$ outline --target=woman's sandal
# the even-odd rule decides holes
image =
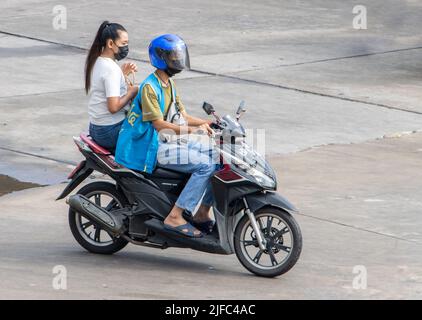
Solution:
[[[196,228],[189,223],[187,223],[179,226],[177,226],[176,227],[166,224],[164,224],[164,228],[167,230],[171,231],[180,235],[186,236],[192,238],[199,238],[203,237],[203,235],[201,231],[199,234],[195,234]]]

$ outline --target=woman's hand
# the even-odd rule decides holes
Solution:
[[[121,67],[122,71],[125,76],[127,76],[133,72],[137,72],[138,70],[138,68],[136,64],[132,62],[128,62],[121,65]]]

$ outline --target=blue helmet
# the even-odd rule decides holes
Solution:
[[[151,64],[158,69],[166,71],[172,71],[172,73],[176,73],[186,69],[190,69],[190,63],[188,51],[187,47],[184,41],[179,36],[172,34],[166,34],[157,37],[150,42],[149,49],[149,55]]]

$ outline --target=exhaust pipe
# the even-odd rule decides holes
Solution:
[[[77,194],[69,197],[70,198],[66,201],[73,210],[81,214],[81,215],[99,225],[104,230],[109,232],[115,236],[121,235],[125,232],[125,228],[124,221],[125,216],[122,214],[115,215],[110,213],[97,205],[84,196]]]

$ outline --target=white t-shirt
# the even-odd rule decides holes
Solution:
[[[109,112],[107,105],[107,97],[121,97],[127,94],[127,85],[122,71],[119,65],[112,59],[101,56],[97,58],[92,70],[91,81],[91,85],[89,93],[89,104],[88,109],[90,122],[95,125],[111,125],[116,124],[125,119],[125,109],[128,109],[128,105],[117,112],[113,114]]]

